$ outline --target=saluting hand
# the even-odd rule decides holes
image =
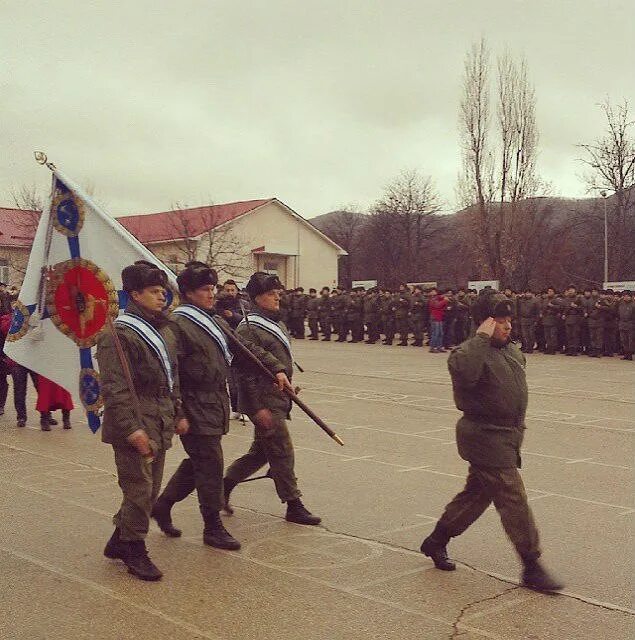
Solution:
[[[496,322],[493,317],[488,317],[478,328],[476,333],[481,333],[486,334],[490,339],[493,335],[496,327]]]

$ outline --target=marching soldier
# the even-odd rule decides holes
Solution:
[[[323,335],[322,341],[330,341],[331,339],[333,316],[332,317],[333,299],[329,287],[323,287],[320,293],[319,304],[318,308],[320,329]],[[335,295],[335,289],[332,294]]]
[[[446,547],[450,539],[461,534],[480,517],[492,502],[499,513],[504,529],[515,546],[523,564],[522,584],[539,591],[557,591],[563,587],[548,574],[538,561],[541,554],[538,534],[520,473],[520,450],[523,440],[528,394],[525,372],[525,357],[511,340],[511,303],[498,294],[481,295],[474,309],[476,321],[481,323],[475,336],[451,352],[448,362],[457,408],[464,413],[456,425],[458,454],[470,464],[465,488],[446,507],[434,530],[422,543],[420,551],[432,559],[438,569],[449,571],[456,569],[455,564],[448,557]]]
[[[171,509],[174,504],[183,500],[196,489],[201,513],[204,523],[203,540],[205,544],[222,549],[237,550],[241,544],[226,531],[219,514],[224,505],[223,484],[223,453],[220,439],[229,431],[229,407],[227,389],[228,373],[232,364],[237,369],[245,366],[246,361],[241,351],[232,346],[224,333],[231,328],[221,316],[214,315],[216,272],[202,262],[190,262],[177,278],[179,290],[183,304],[175,309],[171,315],[177,340],[180,387],[184,412],[189,424],[189,431],[180,438],[188,457],[183,460],[157,500],[152,513],[162,531],[170,537],[181,537],[181,531],[172,524]],[[280,388],[290,385],[286,377],[284,364],[257,345],[243,339],[242,341],[277,378]]]
[[[123,496],[121,507],[113,519],[115,529],[104,550],[105,557],[123,560],[130,573],[143,580],[159,580],[163,575],[149,558],[145,543],[151,511],[161,486],[166,450],[170,448],[174,432],[185,434],[188,428],[187,420],[181,413],[175,336],[170,327],[170,321],[163,311],[166,301],[167,278],[165,273],[149,262],[140,261],[125,268],[121,273],[123,289],[129,295],[125,313],[115,321],[115,333],[103,332],[98,341],[97,350],[105,408],[102,429],[102,441],[112,445],[119,483]]]
[[[518,305],[518,311],[520,319],[522,346],[521,350],[525,353],[532,353],[536,342],[536,336],[535,331],[536,325],[540,312],[539,304],[530,288],[527,288],[525,292],[524,297],[519,300]]]
[[[309,291],[309,297],[306,304],[307,318],[310,331],[309,340],[319,340],[319,313],[320,299],[318,298],[316,289],[312,288]]]
[[[300,524],[317,525],[322,520],[310,513],[303,505],[294,470],[294,449],[286,421],[289,417],[292,400],[273,389],[270,380],[264,378],[261,372],[253,370],[240,372],[240,382],[239,405],[242,412],[247,414],[255,426],[254,440],[248,452],[229,466],[224,481],[225,507],[230,510],[229,501],[230,493],[239,484],[268,463],[278,496],[287,505],[286,520]],[[254,304],[253,310],[239,326],[236,333],[258,344],[285,365],[286,376],[291,380],[293,368],[290,340],[285,326],[279,321],[279,292],[282,286],[277,277],[257,271],[249,280],[246,289]]]

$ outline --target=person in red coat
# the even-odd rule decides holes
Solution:
[[[70,412],[74,407],[70,394],[64,389],[55,383],[41,375],[38,375],[38,396],[36,408],[41,414],[40,423],[42,431],[50,431],[52,426],[58,423],[51,417],[50,412],[60,409],[62,411],[63,425],[63,429],[71,429],[70,416]]]

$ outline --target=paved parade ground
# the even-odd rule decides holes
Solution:
[[[404,638],[435,639],[625,639],[634,637],[633,572],[633,438],[635,426],[635,365],[617,360],[528,355],[530,399],[522,472],[543,540],[545,565],[567,584],[564,595],[547,596],[518,587],[519,565],[493,507],[448,549],[459,565],[455,573],[440,572],[417,549],[446,503],[462,487],[467,467],[455,451],[454,430],[456,418],[445,354],[429,354],[425,349],[295,341],[296,360],[307,370],[296,377],[304,398],[346,441],[342,449],[295,409],[292,426],[300,484],[307,507],[323,518],[323,526],[311,528],[286,523],[270,479],[247,483],[234,490],[235,516],[225,518],[226,527],[244,544],[240,552],[223,552],[202,545],[202,526],[195,495],[173,509],[175,523],[184,529],[183,539],[166,539],[153,522],[148,542],[151,557],[166,575],[160,583],[144,583],[128,575],[122,563],[106,560],[101,552],[112,531],[110,518],[120,502],[111,449],[90,433],[79,410],[73,411],[74,430],[42,433],[31,409],[29,429],[16,429],[10,394],[6,413],[0,420],[0,639],[149,639],[280,640]],[[234,420],[224,443],[227,464],[248,448],[252,429]],[[184,452],[176,440],[166,465],[166,477],[175,469]]]

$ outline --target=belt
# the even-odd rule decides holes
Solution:
[[[465,418],[474,422],[487,423],[499,426],[514,428],[520,427],[523,425],[524,421],[515,417],[496,417],[494,418],[487,416],[463,413]]]

